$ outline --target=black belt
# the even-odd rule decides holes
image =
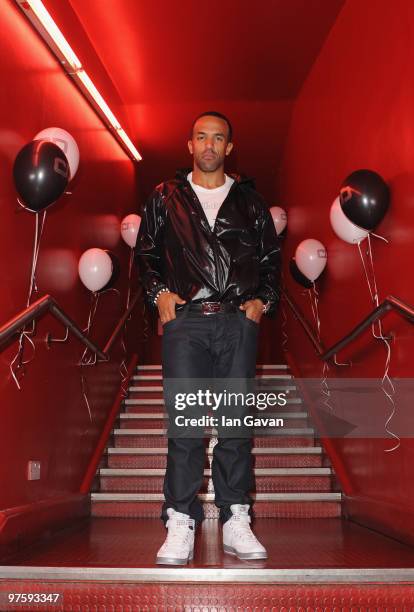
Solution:
[[[198,312],[201,314],[206,315],[213,314],[219,312],[236,312],[240,309],[238,306],[232,303],[228,302],[212,302],[206,301],[195,303],[191,302],[187,304],[176,306],[176,310],[181,310],[187,308],[191,311]]]

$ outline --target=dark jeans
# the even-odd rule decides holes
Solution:
[[[172,381],[180,379],[174,389],[182,385],[187,392],[190,379],[236,379],[245,385],[245,391],[251,390],[250,382],[255,378],[259,324],[247,318],[244,311],[203,315],[193,311],[187,305],[176,311],[176,318],[163,325],[162,358],[165,403],[171,419],[174,408],[170,405],[169,394],[173,386]],[[194,437],[188,432],[173,438],[169,432],[167,466],[164,482],[164,501],[161,518],[166,522],[167,518],[166,509],[171,507],[180,512],[188,514],[199,523],[204,519],[203,508],[197,497],[202,482],[205,465],[205,437],[199,433]],[[251,433],[238,437],[224,435],[219,428],[217,444],[213,448],[212,473],[216,506],[220,508],[220,519],[223,523],[231,517],[230,504],[254,504],[249,492],[253,485],[253,475],[251,449],[252,445]],[[220,414],[225,414],[226,408],[220,408]]]

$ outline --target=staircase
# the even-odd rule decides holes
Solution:
[[[341,493],[334,491],[334,480],[331,466],[321,447],[317,443],[316,433],[309,423],[309,416],[298,393],[294,380],[286,365],[258,365],[256,376],[257,391],[287,392],[287,405],[277,411],[273,408],[265,411],[266,416],[283,418],[284,426],[270,435],[268,431],[256,432],[253,449],[255,482],[254,510],[256,518],[315,518],[338,517],[341,513]],[[161,365],[140,365],[132,378],[128,397],[125,401],[106,453],[106,466],[99,469],[99,490],[92,493],[92,517],[116,517],[159,518],[163,499],[162,489],[166,460],[167,439],[165,433],[166,415],[163,408]],[[206,462],[203,485],[199,495],[203,503],[206,518],[218,518],[218,510],[214,504],[214,493],[210,465],[213,449],[212,439],[206,451]]]
[[[185,567],[154,566],[156,553],[165,537],[165,529],[160,519],[163,478],[166,462],[166,444],[161,372],[160,366],[138,366],[96,476],[91,495],[91,515],[23,550],[0,566],[0,610],[84,611],[97,610],[231,612],[247,611],[386,610],[414,611],[414,550],[409,546],[341,517],[341,494],[337,491],[334,475],[287,367],[280,365],[257,366],[257,387],[289,392],[288,404],[276,414],[285,419],[285,426],[270,435],[258,430],[254,438],[255,500],[255,533],[268,550],[268,560],[241,561],[224,553],[210,473],[213,440],[206,449],[205,476],[200,496],[204,504],[206,519],[197,531],[194,560]],[[24,593],[26,598],[41,594],[60,598],[53,603],[8,604],[9,593]]]

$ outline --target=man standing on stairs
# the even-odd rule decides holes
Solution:
[[[224,173],[224,161],[233,148],[231,124],[225,116],[216,112],[205,112],[193,122],[188,147],[193,159],[193,168],[177,172],[176,178],[158,185],[145,205],[137,241],[136,256],[148,302],[157,308],[163,328],[162,363],[164,381],[200,379],[251,379],[255,378],[259,323],[263,313],[274,314],[278,302],[281,261],[279,242],[268,207],[256,191],[252,180]],[[203,508],[197,497],[203,478],[205,451],[203,437],[188,430],[184,435],[169,436],[162,516],[168,530],[167,538],[158,552],[156,562],[160,564],[183,565],[193,558],[194,529],[204,518]],[[220,509],[219,517],[223,525],[223,550],[244,559],[267,559],[267,552],[250,529],[252,499],[249,495],[253,482],[251,435],[237,437],[220,435],[213,451],[212,472],[216,506]],[[171,420],[171,407],[167,406]]]

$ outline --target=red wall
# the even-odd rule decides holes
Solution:
[[[18,206],[12,176],[13,162],[19,150],[43,128],[57,126],[67,129],[77,140],[81,159],[78,173],[70,185],[71,195],[66,195],[48,210],[38,267],[38,297],[50,292],[70,316],[83,328],[87,324],[90,294],[78,279],[77,264],[82,252],[91,247],[109,248],[119,256],[122,274],[116,286],[119,291],[102,294],[91,336],[100,346],[104,345],[125,307],[127,268],[129,249],[120,238],[119,223],[125,214],[135,211],[135,167],[74,86],[12,0],[2,4],[3,31],[0,42],[1,66],[0,113],[1,117],[0,144],[0,202],[1,212],[0,235],[0,280],[1,284],[0,319],[2,324],[26,306],[35,217]],[[84,347],[73,337],[65,344],[55,344],[48,350],[44,341],[47,331],[58,337],[64,336],[64,328],[47,315],[38,324],[35,340],[36,349],[34,361],[27,364],[20,392],[11,378],[9,365],[18,348],[16,340],[1,352],[1,422],[2,438],[0,446],[0,510],[64,496],[77,492],[109,410],[119,389],[119,364],[122,354],[118,341],[111,363],[85,368],[92,423],[82,395],[78,362]],[[31,481],[26,480],[26,464],[30,459],[41,460],[41,480]],[[137,327],[134,321],[130,328],[128,359],[136,343]],[[118,102],[110,82],[106,89],[109,104]],[[24,357],[29,358],[32,350],[28,347]]]
[[[102,0],[69,0],[82,27],[122,95],[130,119],[132,132],[136,137],[144,159],[140,165],[139,195],[141,203],[158,183],[174,176],[176,168],[193,164],[187,146],[188,133],[193,118],[207,110],[218,110],[229,116],[234,128],[234,148],[226,166],[228,171],[242,172],[255,177],[257,188],[271,205],[277,205],[275,183],[295,98],[342,5],[343,0],[292,0],[280,2],[263,2],[252,10],[251,0],[211,0],[204,4],[191,0],[167,1],[160,3],[105,0],[105,10],[101,10]],[[258,361],[269,362],[279,358],[275,352],[279,342],[273,321],[263,318]],[[160,339],[154,335],[146,348],[146,362],[160,362]],[[64,25],[69,19],[60,8]]]
[[[336,237],[329,224],[329,210],[343,180],[352,170],[370,168],[380,173],[392,188],[392,202],[388,213],[376,231],[389,239],[389,244],[373,238],[374,263],[381,300],[390,293],[409,303],[414,304],[414,287],[411,281],[412,269],[414,122],[414,82],[411,75],[414,57],[414,5],[408,0],[399,0],[398,6],[385,0],[374,3],[347,0],[299,96],[294,109],[280,176],[280,199],[289,211],[289,231],[285,251],[285,272],[289,290],[311,321],[309,299],[289,277],[287,265],[299,242],[310,237],[321,240],[328,249],[328,268],[319,284],[321,333],[325,345],[329,346],[349,332],[373,308],[356,246],[347,244]],[[393,446],[393,438],[387,438],[384,430],[384,440],[334,440],[339,471],[342,465],[350,482],[347,509],[355,519],[402,537],[414,539],[414,493],[411,474],[414,445],[413,439],[402,439],[400,448],[390,454],[383,451]],[[383,377],[386,353],[384,347],[369,331],[338,356],[339,362],[352,358],[352,368],[331,368],[330,377]],[[395,378],[412,376],[413,330],[412,325],[392,313],[384,320],[384,333],[393,333],[390,375]],[[289,349],[303,377],[320,377],[321,366],[297,322],[290,317],[288,325]],[[369,417],[384,424],[391,408],[385,399],[372,409]],[[403,435],[401,407],[397,401],[397,417],[389,424],[392,430]]]

